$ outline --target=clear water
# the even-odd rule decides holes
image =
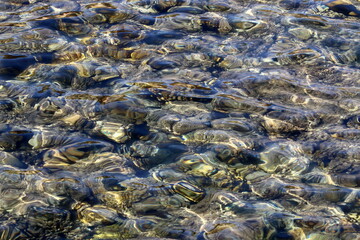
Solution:
[[[0,8],[0,239],[256,239],[360,239],[360,233],[360,29],[360,2],[353,0],[319,1],[315,0],[253,1],[169,0],[111,1],[79,0],[1,0]]]

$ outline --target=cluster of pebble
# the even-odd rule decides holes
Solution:
[[[278,1],[256,0],[130,0],[100,2],[96,0],[2,0],[0,4],[0,239],[210,239],[312,239],[360,239],[360,21],[359,2],[343,0],[317,1],[282,0]]]

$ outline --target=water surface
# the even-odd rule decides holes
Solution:
[[[0,8],[0,239],[307,239],[358,239],[360,234],[360,1],[336,0],[330,1],[308,0],[259,1],[173,0],[106,1],[84,0],[1,0]]]

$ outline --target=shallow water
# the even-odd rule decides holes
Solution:
[[[360,2],[343,0],[327,1],[309,0],[257,1],[167,0],[111,1],[79,0],[1,0],[0,8],[0,239],[292,239],[360,239]]]

